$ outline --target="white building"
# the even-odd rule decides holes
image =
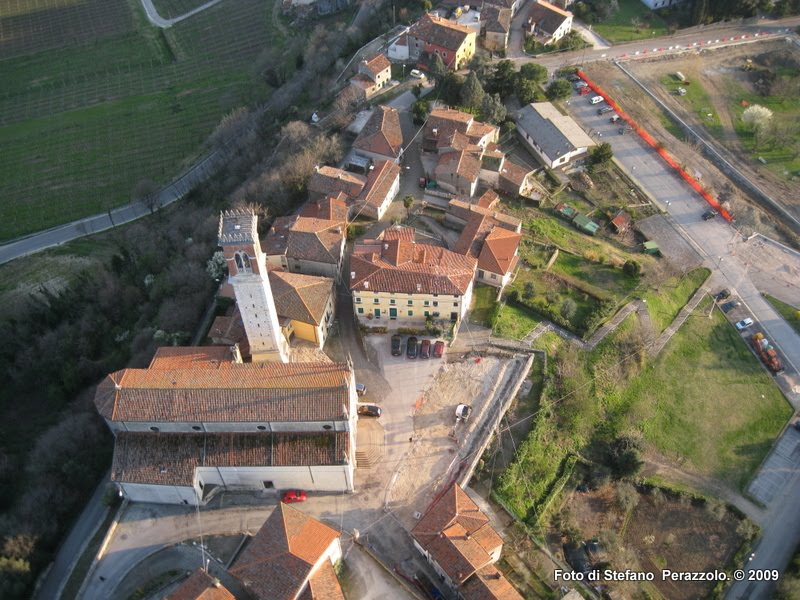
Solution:
[[[535,155],[542,163],[551,168],[559,167],[564,165],[574,158],[585,154],[595,143],[571,117],[561,114],[555,106],[548,102],[528,104],[520,109],[516,116],[516,127],[518,134]]]
[[[571,31],[573,17],[572,13],[543,0],[539,0],[531,5],[526,30],[529,35],[535,36],[540,43],[547,45],[557,42]]]

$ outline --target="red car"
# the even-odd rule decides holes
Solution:
[[[584,95],[588,94],[592,92],[591,88],[587,87],[583,87],[578,90],[578,92],[580,95]]]
[[[430,340],[425,339],[421,341],[420,350],[419,354],[421,359],[429,359],[431,354],[431,344]]]
[[[436,358],[442,358],[444,351],[445,346],[444,342],[440,340],[441,341],[436,341],[433,347],[433,356]]]
[[[307,494],[305,491],[297,490],[290,490],[285,492],[282,498],[282,502],[287,503],[292,503],[303,502],[307,500]]]

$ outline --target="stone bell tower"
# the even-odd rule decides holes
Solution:
[[[230,282],[234,288],[236,299],[250,347],[253,362],[289,362],[288,343],[282,333],[279,324],[267,272],[266,257],[261,249],[257,231],[257,217],[252,211],[244,209],[223,212],[220,219],[219,232],[219,244],[222,248],[227,263]]]

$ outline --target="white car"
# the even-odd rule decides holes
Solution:
[[[464,404],[459,404],[456,409],[456,416],[458,420],[466,420],[470,415],[472,411],[471,406]]]
[[[753,325],[753,320],[750,318],[746,318],[734,324],[738,331],[744,331],[752,325]]]
[[[410,72],[410,76],[415,78],[424,80],[426,78],[425,74],[420,71],[417,69],[412,69]]]

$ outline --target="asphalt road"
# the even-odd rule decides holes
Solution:
[[[619,135],[619,124],[610,124],[608,114],[597,116],[597,106],[589,104],[588,99],[577,95],[570,100],[569,111],[600,142],[609,142],[619,163],[669,216],[674,226],[699,252],[712,272],[712,286],[729,288],[735,291],[756,322],[775,343],[787,361],[787,377],[797,377],[797,367],[800,363],[800,337],[763,298],[748,276],[748,264],[731,251],[732,241],[741,235],[730,225],[721,219],[705,221],[700,216],[710,207],[662,159],[632,131]],[[800,459],[792,471],[786,474],[783,485],[768,506],[761,537],[753,559],[742,569],[785,569],[800,539],[800,513],[797,509],[797,499],[800,495]],[[727,597],[738,600],[758,600],[770,598],[774,591],[775,582],[743,581],[732,586]],[[797,411],[800,407],[800,395],[789,392],[788,397]],[[793,436],[797,433],[787,429],[783,436]],[[800,443],[795,453],[800,458]]]

